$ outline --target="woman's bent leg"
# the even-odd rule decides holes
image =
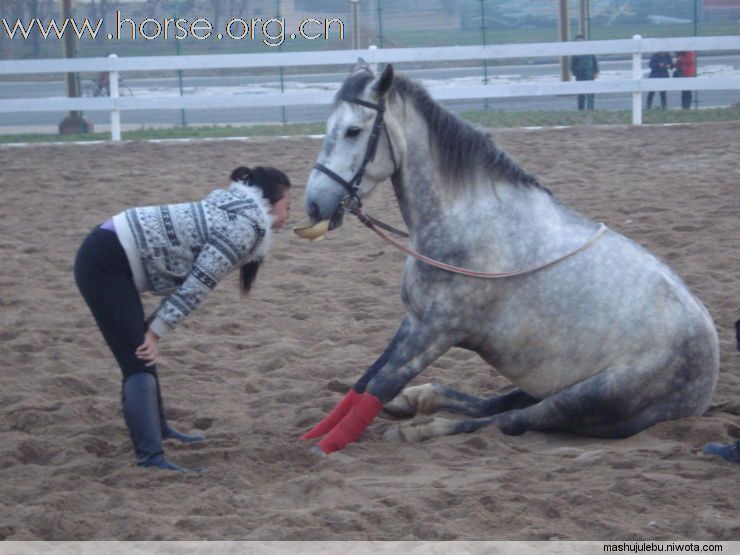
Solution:
[[[84,241],[78,252],[75,264],[75,277],[79,290],[89,307],[106,342],[113,353],[123,374],[122,399],[125,420],[130,433],[139,466],[151,466],[174,470],[186,470],[168,462],[164,457],[156,372],[156,366],[146,367],[147,363],[136,356],[135,351],[144,341],[146,326],[142,304],[125,254],[115,234],[107,230],[95,229]]]
[[[89,307],[104,338],[116,359],[125,379],[137,372],[149,372],[145,362],[136,356],[135,351],[144,341],[146,326],[142,304],[131,273],[126,256],[115,234],[105,230],[95,229],[84,241],[78,252],[75,264],[75,277],[79,290]]]

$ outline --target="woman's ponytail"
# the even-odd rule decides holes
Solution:
[[[243,296],[247,295],[251,289],[263,260],[260,257],[260,259],[250,262],[240,268],[240,294]]]

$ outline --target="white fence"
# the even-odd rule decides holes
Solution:
[[[632,120],[634,124],[642,124],[642,91],[707,90],[740,90],[740,76],[704,77],[673,79],[645,79],[642,68],[642,54],[663,51],[721,51],[740,50],[740,36],[661,38],[642,39],[638,34],[634,39],[456,47],[353,50],[229,55],[172,56],[91,58],[0,61],[0,75],[16,74],[43,74],[73,72],[110,72],[110,98],[66,98],[0,99],[0,113],[70,111],[110,111],[112,140],[121,139],[120,112],[126,110],[166,110],[307,105],[328,105],[333,101],[334,92],[291,92],[230,96],[217,95],[120,97],[118,87],[120,72],[190,70],[341,65],[348,66],[362,56],[370,64],[397,62],[430,62],[568,56],[583,54],[630,54],[633,61],[631,79],[600,81],[492,84],[429,88],[433,97],[440,100],[564,95],[571,94],[632,93]]]

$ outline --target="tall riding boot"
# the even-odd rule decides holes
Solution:
[[[126,423],[128,427],[139,467],[152,467],[183,472],[200,471],[200,469],[189,469],[178,466],[168,461],[164,456],[158,408],[156,380],[154,376],[146,372],[138,372],[127,378],[123,385],[123,410]]]
[[[155,374],[157,394],[158,408],[162,439],[173,439],[185,443],[192,443],[205,441],[205,436],[200,434],[192,435],[180,432],[172,428],[167,421],[158,377]]]

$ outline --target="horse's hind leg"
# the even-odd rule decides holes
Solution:
[[[660,421],[678,416],[670,413],[676,406],[676,402],[669,399],[652,403],[639,391],[640,385],[627,379],[627,369],[604,372],[578,383],[527,408],[513,410],[487,417],[465,420],[451,420],[436,418],[427,423],[401,425],[390,437],[398,436],[407,441],[421,441],[439,436],[472,432],[495,423],[506,435],[518,435],[529,430],[561,430],[591,436],[616,438],[629,436]]]
[[[539,401],[519,389],[515,389],[503,395],[486,398],[470,395],[438,383],[427,383],[427,384],[406,388],[395,398],[383,407],[386,416],[401,418],[410,418],[417,414],[432,414],[439,411],[445,411],[462,414],[473,417],[485,417],[515,409],[525,408]]]

